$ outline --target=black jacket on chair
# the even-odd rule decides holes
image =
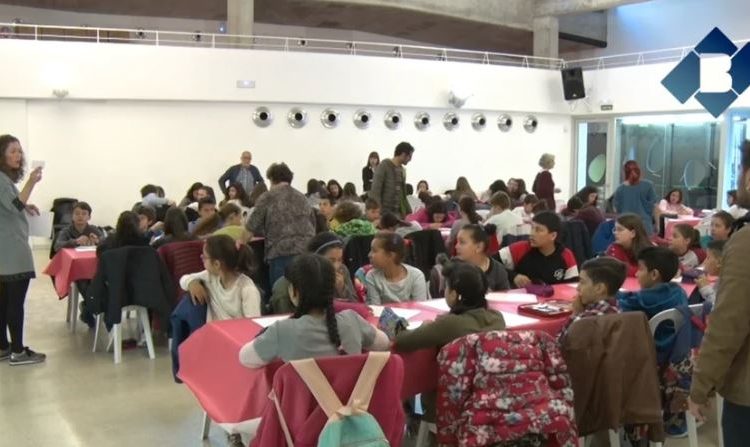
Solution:
[[[446,250],[445,243],[439,230],[427,230],[417,231],[406,235],[405,239],[411,241],[411,246],[407,251],[407,256],[406,263],[421,270],[427,279],[432,269],[436,264],[437,255],[448,252]]]
[[[593,258],[592,240],[585,223],[581,221],[573,219],[562,223],[562,238],[560,239],[564,246],[572,251],[576,259],[577,264],[579,267],[587,260]]]
[[[145,307],[156,312],[164,323],[165,328],[171,307],[170,303],[174,300],[175,292],[169,272],[155,250],[150,247],[129,246],[110,250],[101,254],[96,274],[86,297],[87,307],[93,314],[104,313],[107,325],[119,324],[121,320],[121,309],[129,305],[137,305]]]
[[[362,235],[358,236],[353,236],[347,239],[344,246],[343,259],[344,263],[348,269],[352,278],[358,269],[370,263],[369,256],[371,245],[374,236],[370,235]]]

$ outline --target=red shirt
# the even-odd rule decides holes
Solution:
[[[638,269],[638,263],[634,255],[633,255],[623,247],[616,243],[612,243],[606,251],[606,255],[612,257],[621,261],[626,264],[627,270],[627,277],[635,277]]]

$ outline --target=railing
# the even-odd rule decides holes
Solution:
[[[673,62],[678,62],[694,49],[693,45],[686,47],[681,47],[615,55],[573,60],[565,60],[562,64],[566,67],[580,67],[587,70],[610,68],[650,64]],[[732,41],[739,49],[750,41],[750,39]]]
[[[196,32],[161,31],[136,29],[55,26],[9,23],[0,23],[0,38],[40,40],[57,40],[104,43],[121,43],[162,46],[177,46],[207,48],[247,49],[357,55],[474,63],[560,70],[564,63],[563,59],[528,56],[512,54],[396,44],[286,37],[233,35]]]

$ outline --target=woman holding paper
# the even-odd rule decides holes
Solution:
[[[0,245],[4,254],[0,257],[0,361],[8,359],[11,365],[23,365],[43,362],[47,357],[43,354],[35,352],[23,345],[24,303],[30,281],[35,275],[32,253],[28,243],[29,227],[26,214],[40,215],[37,207],[28,203],[31,194],[35,186],[42,179],[42,170],[41,166],[32,170],[23,188],[19,191],[15,185],[23,178],[25,161],[22,147],[18,139],[10,135],[1,135],[0,140]],[[7,338],[10,331],[10,344]]]

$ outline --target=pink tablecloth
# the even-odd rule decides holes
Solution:
[[[694,227],[699,225],[702,220],[703,219],[695,217],[689,216],[684,217],[674,218],[666,218],[664,224],[665,228],[664,237],[666,240],[671,241],[673,232],[675,226],[679,224],[688,224]]]
[[[48,275],[54,277],[54,281],[55,289],[59,298],[62,299],[68,295],[71,282],[79,280],[91,280],[95,275],[97,267],[97,258],[96,251],[78,251],[72,248],[62,250],[57,253],[45,269],[43,273]]]
[[[271,389],[273,374],[280,364],[274,364],[262,369],[249,369],[239,363],[239,352],[242,346],[253,339],[262,328],[252,320],[228,320],[209,323],[189,337],[179,348],[180,362],[179,378],[188,386],[212,420],[221,423],[235,423],[259,417],[268,401],[267,396]],[[426,349],[410,353],[400,354],[404,362],[406,372],[402,392],[404,398],[435,389],[437,385],[436,349]],[[528,329],[542,330],[556,334],[565,322],[565,318],[537,320],[526,326],[517,326],[513,330]],[[409,308],[421,310],[410,321],[434,320],[441,312],[418,303],[401,303],[393,307]],[[576,289],[567,285],[556,286],[556,299],[572,299]],[[491,307],[504,312],[517,313],[517,303],[491,303]],[[372,317],[370,321],[376,325],[377,319]]]

